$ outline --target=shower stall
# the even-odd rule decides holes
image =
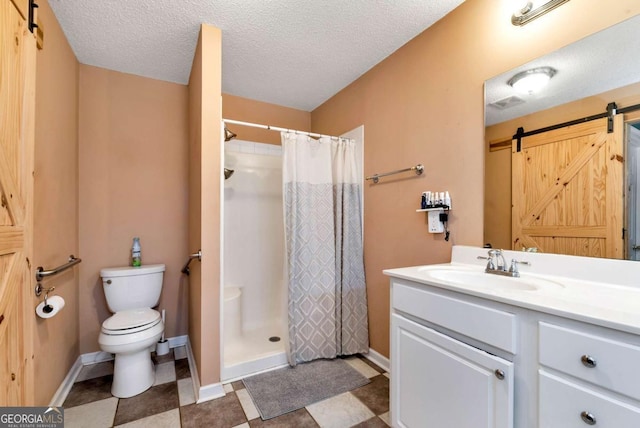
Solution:
[[[222,158],[224,175],[222,194],[222,294],[221,298],[222,350],[221,378],[223,382],[242,378],[255,373],[287,365],[288,335],[287,285],[285,281],[285,257],[282,154],[282,146],[238,140],[233,132],[225,129]],[[364,127],[360,126],[342,136],[356,140],[357,154],[357,175],[363,178]]]
[[[223,381],[240,378],[249,374],[281,366],[287,363],[285,348],[287,342],[286,315],[286,287],[284,281],[284,243],[282,189],[282,152],[280,146],[244,141],[234,140],[224,143],[224,165],[225,175],[223,197],[223,250],[222,327],[223,331],[221,376]]]

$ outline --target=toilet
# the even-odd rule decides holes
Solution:
[[[158,304],[162,288],[165,264],[156,264],[137,267],[118,267],[101,269],[100,274],[107,303],[113,315],[103,322],[98,341],[103,351],[115,354],[114,372],[111,392],[114,397],[127,398],[142,393],[154,383],[155,373],[150,353],[165,329],[160,313],[152,308]]]

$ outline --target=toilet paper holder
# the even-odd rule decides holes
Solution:
[[[35,287],[34,291],[36,296],[40,297],[44,291],[45,295],[45,301],[48,296],[48,292],[49,293],[55,290],[55,286],[53,287],[44,288],[40,282],[38,282]]]
[[[52,306],[47,303],[48,295],[50,293],[54,291],[55,290],[55,286],[47,288],[43,288],[39,282],[36,287],[40,287],[40,294],[36,293],[37,297],[38,296],[44,291],[44,305],[42,309],[47,314],[53,311],[54,309]]]

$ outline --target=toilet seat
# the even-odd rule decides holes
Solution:
[[[103,322],[101,332],[108,335],[127,335],[147,330],[155,326],[161,322],[161,316],[159,312],[150,308],[143,308],[139,309],[127,310],[118,312]]]

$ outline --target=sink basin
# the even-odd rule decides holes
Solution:
[[[524,274],[520,277],[509,277],[486,273],[482,271],[447,269],[425,269],[423,272],[426,276],[444,282],[470,287],[503,291],[535,291],[552,288],[563,288],[562,284],[552,281]]]

